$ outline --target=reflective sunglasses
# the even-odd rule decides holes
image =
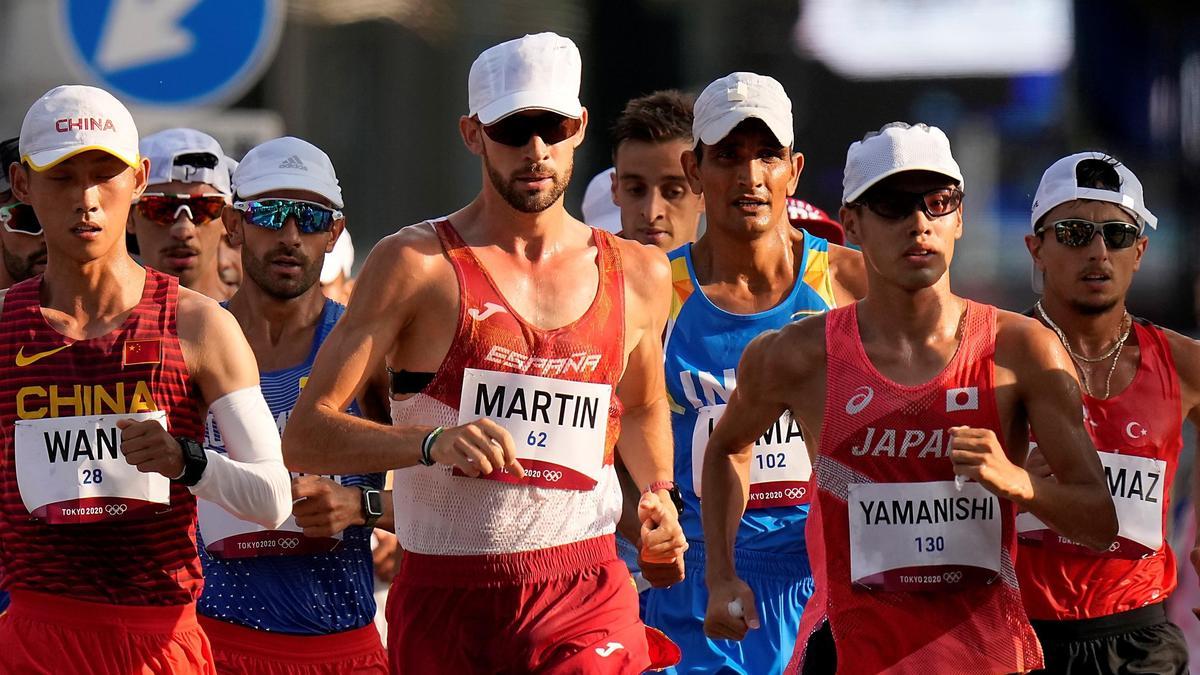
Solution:
[[[233,207],[244,214],[245,219],[256,226],[276,231],[282,229],[289,218],[294,218],[301,233],[308,234],[330,232],[334,222],[344,217],[342,212],[317,203],[303,200],[274,198],[248,201],[235,201]]]
[[[528,116],[519,114],[512,114],[490,125],[484,125],[483,129],[487,136],[497,143],[514,147],[524,147],[536,133],[547,145],[553,145],[563,141],[578,133],[583,120],[547,112],[541,114]]]
[[[139,213],[150,221],[163,226],[173,226],[182,212],[186,211],[193,224],[199,226],[219,218],[226,203],[226,196],[219,194],[208,194],[198,195],[155,193],[144,193],[135,203]]]
[[[1099,230],[1107,249],[1123,249],[1135,245],[1143,230],[1138,225],[1122,221],[1111,221],[1099,223],[1083,219],[1062,219],[1048,225],[1044,225],[1035,230],[1034,234],[1039,235],[1052,228],[1059,243],[1069,247],[1083,247],[1088,245]]]
[[[921,193],[916,193],[894,190],[882,190],[869,192],[860,202],[877,215],[890,220],[904,219],[918,209],[931,219],[947,216],[958,209],[962,203],[963,193],[958,187],[936,189]]]
[[[43,229],[34,212],[32,207],[22,202],[16,202],[0,208],[0,221],[7,232],[35,236],[43,234]]]

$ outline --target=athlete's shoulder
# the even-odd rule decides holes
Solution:
[[[622,268],[636,273],[624,275],[628,283],[634,288],[649,294],[665,292],[671,285],[671,268],[666,253],[656,247],[642,244],[634,240],[611,237],[622,260]]]
[[[355,297],[365,296],[371,298],[370,302],[352,302],[351,307],[360,309],[367,305],[383,308],[405,299],[421,294],[428,287],[453,278],[453,274],[446,260],[441,242],[432,222],[426,221],[405,227],[381,239],[370,251],[355,284]]]
[[[1160,331],[1164,337],[1170,350],[1181,385],[1200,393],[1200,341],[1163,327],[1147,323],[1147,328]]]
[[[828,244],[829,267],[832,279],[836,287],[840,288],[846,295],[856,300],[862,299],[867,294],[867,276],[865,260],[861,252],[853,249],[835,244]]]
[[[1048,369],[1060,369],[1073,373],[1074,368],[1063,346],[1054,332],[1034,318],[1018,313],[996,308],[996,360],[998,364],[1018,372],[1027,368]]]
[[[193,341],[212,338],[224,335],[226,331],[236,330],[240,335],[240,328],[234,316],[216,300],[180,285],[178,289],[177,314],[178,333],[181,339]]]
[[[810,377],[815,370],[824,366],[826,359],[825,337],[826,317],[824,313],[807,317],[779,328],[763,332],[749,343],[743,353],[743,364],[739,369],[739,379],[747,367],[778,380],[791,380]]]

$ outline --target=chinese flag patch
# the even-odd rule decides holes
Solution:
[[[162,359],[161,339],[143,339],[141,340],[128,340],[124,343],[122,366],[138,365],[156,365],[161,363]]]

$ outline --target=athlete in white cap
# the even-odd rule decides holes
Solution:
[[[274,528],[291,512],[291,490],[272,419],[260,389],[253,355],[233,317],[209,298],[179,286],[176,278],[138,265],[127,252],[125,227],[130,206],[145,190],[150,163],[139,155],[137,131],[129,111],[106,91],[86,86],[62,86],[45,93],[27,112],[20,135],[21,164],[8,167],[13,193],[33,207],[45,229],[48,259],[45,275],[13,285],[0,298],[0,586],[11,593],[13,604],[0,622],[0,673],[213,673],[212,653],[196,618],[195,603],[203,584],[194,534],[197,496],[215,502],[241,518]],[[224,430],[227,455],[205,450],[200,444],[206,410]]]
[[[344,229],[330,253],[326,255],[321,271],[319,280],[324,294],[328,297],[344,305],[348,302],[353,289],[352,273],[355,254],[349,231]]]
[[[1073,361],[1083,386],[1086,428],[1098,449],[1121,526],[1115,544],[1102,552],[1093,551],[1051,531],[1031,513],[1018,516],[1021,548],[1016,562],[1026,609],[1045,651],[1047,673],[1187,673],[1187,645],[1178,627],[1168,621],[1163,605],[1176,584],[1176,559],[1165,538],[1170,496],[1183,445],[1182,420],[1200,421],[1200,346],[1198,342],[1129,315],[1125,298],[1148,247],[1147,230],[1157,227],[1157,219],[1146,207],[1141,183],[1127,166],[1104,153],[1086,152],[1064,157],[1047,168],[1034,198],[1031,221],[1033,230],[1025,239],[1034,262],[1035,284],[1042,294],[1033,314],[1055,332]],[[1029,466],[1051,473],[1035,448]]]
[[[31,207],[14,198],[8,178],[8,166],[20,162],[18,139],[12,138],[0,144],[0,217],[0,290],[42,273],[46,264],[46,246],[41,225]]]
[[[219,301],[229,299],[233,289],[221,277],[219,266],[219,251],[224,232],[220,214],[230,198],[230,175],[222,148],[214,138],[192,128],[172,128],[144,137],[140,143],[140,154],[150,160],[149,184],[130,212],[128,230],[136,236],[140,258],[147,266],[178,277],[182,285]]]
[[[670,303],[669,267],[662,252],[584,225],[566,214],[562,199],[572,172],[574,151],[583,141],[588,115],[579,102],[580,54],[570,39],[542,32],[484,50],[469,71],[469,112],[458,121],[464,143],[480,160],[482,187],[477,199],[448,217],[404,228],[378,243],[366,262],[346,315],[326,341],[285,435],[286,457],[295,470],[343,473],[393,469],[397,535],[405,553],[389,599],[389,650],[393,672],[434,673],[546,672],[635,673],[650,666],[646,633],[629,573],[615,554],[613,535],[622,504],[612,456],[619,435],[624,463],[641,489],[642,557],[670,563],[686,548],[673,503],[668,411],[663,383],[661,337]],[[344,407],[384,362],[393,372],[392,428],[344,414]],[[322,438],[338,438],[339,452],[328,453]]]
[[[849,146],[840,216],[850,240],[862,246],[869,290],[861,301],[762,335],[747,347],[738,370],[738,385],[709,441],[703,471],[705,523],[710,551],[720,542],[730,551],[747,497],[754,443],[786,412],[799,421],[815,471],[806,540],[815,581],[788,672],[859,674],[889,672],[1009,673],[1040,667],[1043,656],[1023,608],[1014,568],[1016,508],[1027,509],[1064,534],[1098,551],[1112,544],[1117,519],[1097,456],[1083,427],[1078,381],[1065,351],[1051,332],[1031,319],[957,297],[951,292],[948,271],[961,230],[962,177],[944,132],[934,127],[893,123]],[[759,621],[752,589],[734,577],[715,584],[710,573],[709,634],[736,637]],[[1043,442],[1056,483],[1023,469],[1030,426]]]

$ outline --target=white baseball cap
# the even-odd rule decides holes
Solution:
[[[618,234],[622,231],[619,207],[613,202],[612,193],[612,177],[615,173],[615,168],[609,168],[599,173],[591,179],[586,189],[582,204],[583,219],[586,224]]]
[[[1055,162],[1045,171],[1037,189],[1032,206],[1031,224],[1034,228],[1042,216],[1058,205],[1078,199],[1088,199],[1113,203],[1120,206],[1133,215],[1139,224],[1157,229],[1157,217],[1148,210],[1145,204],[1142,184],[1133,172],[1113,157],[1101,152],[1083,152],[1070,155]],[[1120,191],[1079,186],[1076,170],[1079,163],[1085,160],[1098,160],[1111,164],[1120,179]]]
[[[84,151],[99,150],[109,153],[134,168],[139,166],[138,132],[132,116],[126,107],[110,93],[98,88],[81,85],[62,85],[48,91],[29,108],[23,121],[19,138],[19,149],[22,160],[36,171],[43,171]]]
[[[525,110],[545,110],[573,118],[581,118],[582,112],[579,96],[581,80],[581,58],[576,45],[569,39],[549,31],[505,42],[487,49],[479,55],[470,68],[468,82],[469,113],[485,125],[489,125],[511,114]]]
[[[347,279],[351,278],[355,254],[350,232],[344,227],[336,242],[332,251],[325,255],[320,277],[320,283],[329,284],[336,280],[340,272]]]
[[[723,139],[739,124],[749,118],[757,118],[764,122],[782,146],[791,147],[794,141],[792,104],[781,84],[774,78],[749,72],[734,72],[709,84],[696,100],[694,107],[693,130],[693,149],[702,142],[707,145],[714,145]]]
[[[187,128],[172,128],[155,133],[143,138],[139,144],[141,156],[149,158],[151,163],[148,184],[153,185],[177,181],[188,183],[205,183],[211,185],[219,192],[226,195],[231,194],[231,179],[224,152],[216,139],[198,130]],[[197,166],[177,161],[182,155],[210,155],[212,166]]]
[[[852,143],[848,149],[843,184],[843,204],[851,204],[881,180],[898,173],[910,171],[927,171],[941,174],[955,180],[961,189],[964,184],[962,173],[951,152],[949,140],[944,132],[938,128],[921,123],[911,125],[903,122],[893,122],[883,126],[878,132],[871,132],[863,140]]]
[[[289,136],[269,140],[251,149],[243,158],[232,175],[233,191],[240,199],[278,190],[305,190],[321,195],[337,208],[343,208],[342,195],[332,162],[326,153],[304,140]]]

